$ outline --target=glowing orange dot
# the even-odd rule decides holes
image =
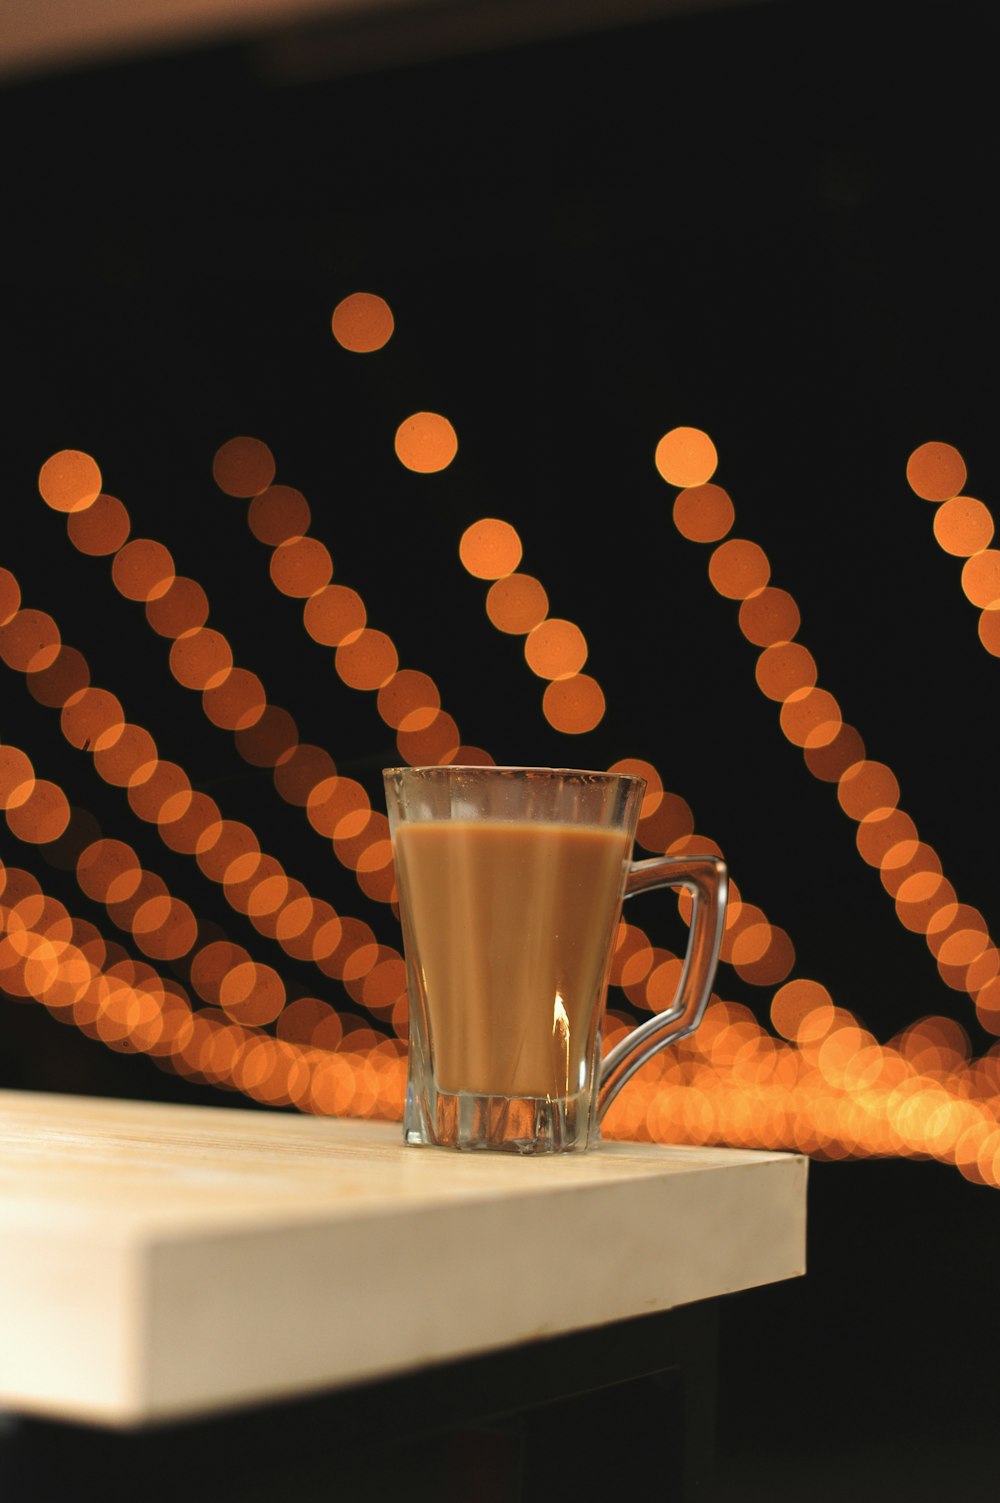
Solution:
[[[694,816],[687,802],[677,794],[662,791],[657,800],[656,806],[650,814],[639,818],[636,839],[647,850],[664,853],[678,840],[691,834],[695,828]]]
[[[479,578],[497,580],[512,574],[521,560],[523,550],[519,535],[511,524],[496,518],[484,518],[469,526],[463,534],[459,546],[460,559],[469,573]]]
[[[33,765],[25,753],[17,747],[6,745],[0,745],[0,808],[7,809],[18,806],[29,798],[35,781]],[[2,874],[3,868],[0,864],[0,890],[3,889]]]
[[[223,882],[230,879],[230,871],[240,859],[249,856],[256,858],[249,865],[248,874],[259,864],[260,846],[254,831],[243,822],[225,819],[217,821],[205,829],[198,841],[195,852],[197,863],[204,874],[214,881]],[[240,880],[244,874],[241,869],[232,879]]]
[[[745,539],[730,539],[714,550],[709,561],[709,575],[712,583],[718,592],[728,598],[744,600],[765,587],[770,576],[770,564],[765,553],[757,544]]]
[[[436,765],[449,763],[455,759],[461,740],[459,729],[452,716],[440,710],[430,724],[419,730],[398,730],[396,739],[398,751],[403,760],[411,765]]]
[[[204,946],[192,957],[190,972],[192,986],[202,999],[212,1005],[219,1005],[222,984],[227,974],[239,966],[247,963],[250,958],[245,949],[227,941],[216,941]]]
[[[384,721],[395,729],[417,731],[425,729],[433,722],[440,708],[440,693],[435,683],[427,674],[411,669],[398,671],[379,691],[377,703],[379,713]]]
[[[911,454],[906,467],[907,480],[915,494],[924,499],[935,502],[942,502],[955,496],[963,489],[967,476],[966,465],[959,451],[951,445],[943,442],[931,441],[921,445]]]
[[[204,590],[195,580],[175,575],[165,592],[147,600],[145,608],[149,624],[159,635],[173,639],[203,626],[209,614],[209,603]]]
[[[284,541],[274,550],[270,564],[271,578],[277,589],[286,595],[302,598],[311,596],[328,585],[333,573],[333,563],[328,550],[319,539],[304,536]]]
[[[245,730],[259,721],[265,710],[266,700],[264,688],[258,676],[244,668],[233,668],[222,681],[205,688],[202,695],[202,705],[208,720],[221,728],[236,731]]]
[[[717,467],[718,457],[713,441],[701,430],[690,427],[678,427],[671,430],[660,439],[655,450],[655,465],[663,479],[672,485],[684,488],[699,487],[708,484]]]
[[[311,520],[311,512],[307,501],[298,489],[282,485],[273,485],[253,498],[248,511],[248,524],[257,540],[274,547],[290,539],[308,534]]]
[[[140,538],[126,544],[116,553],[112,566],[112,578],[120,593],[127,598],[137,601],[155,600],[167,593],[175,577],[174,561],[168,550],[161,544],[151,539]]]
[[[25,673],[40,672],[52,665],[59,653],[61,645],[60,633],[54,619],[42,611],[21,608],[0,631],[0,657],[11,668]]]
[[[244,499],[256,496],[267,489],[274,479],[275,463],[272,453],[266,444],[252,437],[240,436],[227,441],[215,453],[212,469],[216,484],[225,494]]]
[[[125,721],[120,701],[108,691],[92,687],[88,687],[71,696],[64,706],[60,718],[62,732],[69,743],[78,749],[92,751],[112,745],[120,734]]]
[[[970,557],[963,566],[961,579],[963,591],[973,604],[987,609],[1000,602],[1000,550],[987,549]]]
[[[335,654],[336,671],[343,681],[351,687],[360,690],[376,690],[388,683],[398,669],[398,653],[392,641],[386,634],[376,630],[366,628],[353,640],[338,647]]]
[[[67,515],[67,533],[74,546],[82,553],[89,556],[103,556],[114,553],[124,544],[128,537],[131,525],[129,515],[123,504],[115,497],[103,493],[85,510]]]
[[[67,513],[83,511],[94,503],[101,492],[102,484],[100,469],[92,457],[81,451],[67,449],[52,455],[41,467],[38,483],[39,491],[43,499],[52,509]]]
[[[748,640],[761,647],[768,647],[790,641],[795,637],[800,625],[799,609],[793,597],[786,591],[769,586],[741,602],[738,625]]]
[[[452,764],[458,766],[496,766],[495,759],[490,752],[479,746],[467,743],[461,743],[449,759]]]
[[[370,810],[370,803],[367,793],[362,785],[351,779],[334,776],[326,779],[314,786],[308,796],[306,805],[309,822],[318,833],[332,837],[348,823],[353,832],[355,826],[354,816],[364,814],[361,826],[366,821]]]
[[[21,600],[21,593],[19,585],[14,575],[8,569],[0,567],[0,627],[6,626],[19,611]]]
[[[332,332],[338,343],[347,350],[357,353],[373,352],[384,347],[394,331],[394,319],[389,305],[380,297],[372,293],[357,292],[346,297],[337,304],[332,316]]]
[[[534,577],[519,573],[511,573],[494,581],[487,594],[486,608],[489,619],[497,629],[509,634],[526,634],[544,620],[548,610],[548,597],[541,583]]]
[[[430,412],[418,412],[401,422],[395,437],[395,451],[401,463],[410,470],[421,473],[437,472],[446,468],[454,459],[458,445],[456,433],[451,423],[442,415]]]
[[[197,923],[189,905],[168,895],[161,895],[148,900],[139,907],[133,920],[132,931],[137,943],[144,953],[156,959],[176,959],[190,951],[197,940]]]
[[[823,746],[834,740],[842,723],[840,708],[835,698],[827,691],[817,688],[797,691],[781,706],[780,723],[783,731],[789,741],[805,749]]]
[[[842,722],[833,738],[822,745],[803,747],[803,753],[806,764],[813,775],[822,781],[837,782],[850,767],[865,758],[865,746],[856,728]]]
[[[991,655],[1000,657],[1000,608],[992,607],[981,611],[978,628],[978,633],[983,646]]]
[[[829,991],[819,983],[805,978],[787,983],[776,992],[771,1004],[771,1019],[778,1033],[794,1042],[802,1042],[820,1037],[834,1021],[834,1010]]]
[[[363,600],[357,592],[344,586],[328,585],[310,596],[304,605],[303,620],[306,630],[313,640],[323,645],[338,646],[359,636],[366,623],[367,613]]]
[[[181,813],[167,822],[161,819],[157,820],[160,836],[169,849],[193,855],[207,830],[220,820],[220,812],[214,800],[200,792],[192,792]],[[129,801],[135,807],[135,790],[130,790]]]
[[[689,540],[704,543],[720,541],[730,530],[735,518],[735,511],[728,493],[720,486],[712,483],[690,487],[681,491],[676,498],[673,509],[673,521],[678,531]]]
[[[571,677],[553,681],[547,686],[543,698],[543,714],[555,730],[568,734],[581,734],[595,728],[603,717],[606,707],[604,694],[596,680],[585,674],[577,674]]]
[[[252,765],[262,767],[272,767],[287,758],[298,743],[298,731],[295,721],[287,711],[269,704],[258,720],[248,728],[237,732],[236,743],[241,756]]]
[[[558,618],[548,618],[530,632],[525,640],[524,651],[526,662],[533,672],[540,677],[557,680],[569,678],[579,673],[587,658],[587,643],[582,631],[572,622]]]
[[[901,865],[913,856],[919,844],[917,829],[911,817],[896,807],[889,809],[881,808],[861,819],[856,834],[856,844],[863,860],[868,864],[876,867]]]
[[[157,760],[148,777],[129,786],[129,804],[137,816],[147,822],[168,825],[186,813],[190,806],[192,798],[190,781],[185,771],[174,762]]]
[[[139,887],[142,874],[135,851],[125,843],[115,840],[101,839],[89,845],[81,854],[77,863],[77,879],[82,890],[94,900],[105,903],[122,901],[133,895]]]
[[[614,763],[608,768],[608,772],[639,777],[645,781],[646,787],[640,809],[640,818],[645,818],[653,814],[661,801],[663,793],[662,780],[657,770],[652,764],[641,759],[623,758]]]
[[[859,821],[880,811],[897,807],[900,792],[898,782],[889,767],[879,762],[865,760],[848,770],[842,777],[838,785],[838,801],[850,818]]]
[[[187,688],[202,690],[211,689],[224,683],[232,668],[233,659],[231,647],[223,634],[208,628],[201,628],[177,638],[172,645],[169,656],[170,669],[177,681]]]
[[[61,708],[71,696],[89,685],[90,677],[89,667],[82,655],[77,650],[63,645],[48,668],[29,673],[27,680],[29,691],[37,701],[52,708]]]
[[[314,745],[299,744],[288,758],[275,768],[274,775],[275,786],[283,800],[298,806],[306,806],[313,791],[322,782],[336,778],[336,766],[326,749]]]
[[[773,700],[785,702],[794,692],[814,687],[817,676],[817,667],[814,659],[805,647],[795,642],[785,642],[766,648],[759,656],[755,672],[757,683],[763,693]]]
[[[991,513],[981,501],[968,496],[956,495],[942,504],[934,514],[933,528],[937,541],[944,550],[956,556],[968,557],[985,549],[994,536],[994,523]]]
[[[787,977],[795,964],[795,949],[786,931],[777,926],[767,925],[767,946],[760,955],[752,959],[734,957],[735,968],[742,979],[752,985],[765,986],[776,985]]]
[[[112,745],[94,751],[94,767],[103,780],[115,786],[127,787],[145,781],[154,771],[157,761],[156,745],[151,735],[143,727],[126,723]]]

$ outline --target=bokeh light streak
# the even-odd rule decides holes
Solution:
[[[1000,1011],[992,977],[972,968],[981,955],[996,948],[980,911],[958,902],[954,888],[942,877],[940,857],[919,837],[914,821],[899,808],[900,788],[891,768],[867,757],[860,734],[843,720],[838,702],[817,684],[816,660],[797,640],[801,612],[790,593],[770,586],[770,562],[760,545],[746,538],[722,538],[720,523],[734,524],[735,510],[721,508],[716,488],[701,484],[693,492],[681,491],[674,504],[674,526],[691,541],[715,543],[707,564],[710,579],[719,594],[740,602],[739,625],[747,639],[760,649],[754,674],[760,691],[780,705],[780,727],[788,740],[801,748],[806,766],[815,777],[835,784],[840,807],[857,826],[856,846],[866,863],[877,867],[903,927],[922,936],[945,983],[973,999],[979,1021],[990,1033],[1000,1033]],[[951,506],[966,478],[965,462],[954,447],[936,442],[923,445],[911,455],[906,470],[912,489],[925,499]],[[1000,609],[1000,553],[984,547],[965,562],[978,567],[973,589],[963,572],[965,592],[987,612]],[[990,538],[979,503],[955,513],[955,520],[941,530],[956,552],[961,538]]]
[[[989,509],[982,501],[960,492],[967,478],[965,461],[957,449],[950,445],[933,441],[919,446],[911,455],[907,465],[907,479],[915,494],[938,505],[933,522],[934,536],[942,550],[965,561],[961,573],[961,587],[968,600],[979,609],[978,636],[984,648],[991,656],[1000,657],[1000,551],[989,546],[995,535],[995,521]]]

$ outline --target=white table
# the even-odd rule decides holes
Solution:
[[[0,1091],[0,1408],[117,1427],[194,1416],[352,1385],[629,1319],[797,1275],[804,1272],[806,1160],[774,1153],[610,1143],[589,1154],[527,1159],[404,1147],[397,1124]]]

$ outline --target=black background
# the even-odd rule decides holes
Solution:
[[[881,1039],[929,1012],[957,1017],[977,1054],[989,1046],[964,996],[945,989],[921,940],[903,929],[828,785],[811,780],[753,681],[754,651],[706,577],[707,551],[678,536],[651,454],[663,431],[687,423],[712,433],[741,534],[760,543],[803,610],[801,638],[872,756],[894,767],[906,807],[960,893],[997,926],[993,715],[999,665],[978,645],[975,614],[904,475],[908,454],[928,438],[955,443],[969,463],[968,489],[997,511],[995,194],[997,19],[988,4],[797,4],[726,7],[520,46],[332,76],[307,35],[7,81],[3,89],[5,458],[0,510],[0,560],[18,574],[26,604],[52,612],[94,673],[234,817],[251,817],[268,850],[335,903],[350,890],[325,850],[170,678],[162,645],[109,583],[107,561],[77,555],[36,492],[39,464],[60,447],[87,449],[143,534],[160,539],[209,592],[214,623],[313,739],[380,799],[378,771],[397,755],[371,698],[346,690],[266,578],[267,555],[211,479],[212,454],[227,437],[248,432],[272,446],[280,480],[304,490],[341,582],[358,588],[408,664],[433,673],[467,740],[489,747],[498,761],[601,766],[628,754],[652,760],[724,850],[743,892],[793,935],[800,974],[818,978]],[[722,1438],[737,1498],[877,1498],[904,1484],[910,1497],[993,1497],[995,1194],[932,1162],[813,1165],[809,1278],[728,1302],[724,1328]],[[494,633],[456,551],[463,528],[489,514],[514,522],[556,613],[581,624],[609,712],[591,736],[567,740],[548,729],[516,640]],[[27,1088],[232,1102],[81,1038],[29,1004],[0,1002],[0,1080]],[[207,882],[156,844],[57,734],[55,721],[4,668],[0,729],[116,836],[130,840],[209,923],[224,920]],[[438,476],[405,472],[391,450],[396,424],[419,408],[445,412],[460,435],[457,461]],[[334,303],[359,288],[388,298],[397,333],[378,355],[347,355],[329,334]],[[28,864],[78,912],[87,908],[67,878],[1,831],[3,859]],[[770,997],[723,969],[718,989],[766,1017]],[[385,911],[364,914],[387,943],[398,938]]]

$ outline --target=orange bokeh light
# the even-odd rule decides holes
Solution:
[[[222,444],[214,456],[212,470],[216,484],[225,494],[243,499],[254,497],[265,491],[272,483],[275,471],[275,462],[269,447],[260,440],[246,436],[237,436]]]
[[[274,779],[276,789],[285,801],[301,807],[306,806],[313,791],[320,783],[336,778],[336,766],[326,749],[313,745],[300,743],[288,758],[275,768]]]
[[[440,708],[440,694],[436,684],[427,674],[411,669],[403,669],[398,672],[379,690],[377,703],[379,713],[384,721],[396,730],[417,731],[425,729],[434,721]]]
[[[19,748],[6,744],[0,744],[0,808],[9,809],[23,803],[29,797],[35,781],[33,765],[27,755]],[[0,891],[4,890],[1,881]]]
[[[812,688],[816,684],[817,668],[812,654],[800,644],[788,641],[766,648],[758,658],[755,673],[758,686],[765,695],[775,701],[783,702],[799,691]]]
[[[967,597],[974,605],[987,609],[1000,604],[1000,550],[986,549],[968,558],[962,570],[961,581],[963,590]]]
[[[742,601],[739,612],[739,626],[745,637],[754,644],[764,648],[791,641],[797,634],[800,624],[800,611],[794,599],[786,590],[768,586]]]
[[[985,649],[993,656],[1000,657],[1000,607],[986,608],[980,614],[978,629],[978,634]]]
[[[497,518],[483,518],[467,528],[462,535],[459,546],[460,559],[468,572],[478,578],[494,580],[502,579],[516,571],[523,552],[520,536],[511,524]]]
[[[357,592],[344,586],[328,584],[311,595],[304,605],[303,616],[305,629],[313,640],[323,645],[339,646],[358,637],[366,625],[367,613],[363,600]]]
[[[61,708],[73,695],[89,686],[90,678],[89,666],[83,656],[75,649],[62,645],[55,659],[47,668],[31,672],[27,675],[27,687],[34,698],[40,703],[52,708]]]
[[[676,427],[662,436],[656,447],[654,459],[657,470],[667,483],[682,488],[701,487],[709,482],[718,465],[718,455],[712,440],[702,430],[691,427]]]
[[[487,614],[494,627],[503,632],[516,635],[526,634],[544,620],[548,611],[548,597],[540,581],[530,575],[514,572],[495,579],[488,592],[486,602]]]
[[[54,663],[61,647],[61,640],[59,630],[53,618],[44,612],[32,609],[19,609],[0,630],[0,658],[12,669],[27,673],[43,671]]]
[[[6,568],[0,567],[0,627],[6,626],[19,611],[21,600],[21,593],[17,578]]]
[[[892,810],[897,806],[900,792],[898,783],[891,769],[887,765],[874,761],[866,760],[856,764],[843,775],[838,784],[838,800],[847,815],[858,822],[882,811]]]
[[[336,671],[343,681],[352,688],[370,691],[379,689],[390,681],[398,669],[398,653],[392,640],[383,632],[365,628],[358,636],[338,647],[335,654]]]
[[[273,552],[270,564],[271,578],[277,589],[287,595],[300,598],[310,597],[328,585],[333,574],[333,564],[329,551],[322,542],[315,538],[303,536],[290,539],[278,545]]]
[[[994,522],[990,511],[980,500],[964,495],[956,495],[944,502],[934,514],[933,528],[936,539],[944,550],[956,556],[968,557],[981,551],[988,546],[994,535]]]
[[[202,704],[205,715],[215,726],[233,731],[245,730],[254,725],[263,715],[266,703],[265,691],[258,676],[246,669],[235,667],[222,680],[205,688],[202,695]]]
[[[70,808],[65,794],[59,786],[47,780],[35,779],[27,798],[6,809],[6,819],[11,832],[23,841],[34,844],[44,844],[58,839],[68,826],[70,818]]]
[[[829,692],[818,688],[795,691],[783,704],[780,713],[781,727],[788,740],[805,750],[824,746],[832,742],[839,732],[842,720],[839,704]]]
[[[674,503],[673,514],[674,525],[682,535],[692,541],[703,543],[720,541],[730,531],[735,519],[735,511],[728,493],[720,486],[710,483],[686,488],[679,493]]]
[[[558,618],[548,618],[527,635],[524,646],[525,659],[530,669],[539,677],[555,680],[566,679],[578,674],[586,661],[588,653],[586,640],[580,628],[570,621]]]
[[[743,600],[766,587],[770,574],[770,564],[764,551],[752,541],[737,538],[726,541],[714,550],[709,561],[709,574],[712,584],[719,593],[728,598]]]
[[[906,468],[907,480],[915,494],[924,499],[935,502],[945,501],[955,496],[963,489],[967,476],[966,465],[959,451],[949,444],[932,440],[921,445],[911,453]]]
[[[395,452],[401,463],[409,470],[420,473],[436,473],[448,467],[457,453],[458,442],[454,428],[447,418],[437,413],[422,411],[413,414],[401,423],[395,435]]]
[[[606,707],[603,691],[596,680],[585,674],[577,674],[571,677],[556,680],[548,684],[543,697],[543,712],[547,721],[558,731],[568,734],[581,734],[594,729],[603,717]]]
[[[130,600],[148,602],[165,595],[175,579],[174,561],[168,550],[161,544],[151,539],[139,538],[125,544],[115,555],[112,566],[112,578],[120,593]]]
[[[72,513],[83,511],[95,502],[102,489],[101,473],[96,461],[89,455],[81,451],[67,449],[58,452],[45,461],[39,473],[38,488],[43,500],[53,509],[61,512]]]
[[[859,732],[851,725],[841,722],[832,738],[821,745],[805,746],[803,752],[805,762],[813,776],[822,781],[837,782],[848,769],[865,758],[865,747]]]
[[[170,670],[177,681],[185,687],[198,690],[211,690],[225,683],[233,664],[232,650],[227,640],[221,633],[209,628],[201,627],[176,639],[171,646],[169,657]]]
[[[383,348],[394,332],[394,319],[390,307],[382,297],[371,293],[357,292],[347,296],[339,302],[333,312],[331,324],[334,337],[343,348],[354,353],[369,353]]]
[[[183,576],[175,576],[164,592],[146,600],[145,610],[148,623],[157,634],[170,639],[175,639],[187,632],[194,631],[203,626],[208,618],[209,610],[208,599],[202,586],[194,580]]]
[[[103,493],[84,510],[71,512],[67,517],[67,534],[78,551],[89,556],[105,556],[116,552],[127,541],[131,525],[128,513],[122,502],[113,496]]]
[[[308,533],[311,521],[311,511],[304,495],[297,489],[283,485],[273,485],[254,497],[248,511],[248,523],[255,537],[267,546],[275,547],[291,539]]]
[[[787,983],[776,992],[771,1004],[771,1019],[778,1033],[795,1043],[820,1038],[834,1021],[834,1010],[831,995],[820,983],[805,978]]]
[[[398,751],[403,760],[410,765],[441,765],[451,762],[455,759],[461,743],[460,731],[453,717],[443,710],[439,710],[432,721],[421,729],[411,730],[398,730],[396,739]]]

